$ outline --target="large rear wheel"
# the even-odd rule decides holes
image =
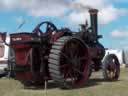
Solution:
[[[90,67],[90,57],[89,53],[88,48],[83,41],[77,38],[73,37],[70,37],[66,36],[68,37],[63,37],[59,39],[54,43],[50,52],[49,59],[49,68],[50,74],[53,80],[57,81],[60,85],[64,85],[62,86],[66,88],[80,87],[85,84],[85,83],[88,78]]]

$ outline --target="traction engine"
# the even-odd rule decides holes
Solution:
[[[110,54],[105,57],[103,63],[102,60],[105,54],[105,49],[101,43],[99,42],[99,38],[102,38],[102,36],[98,35],[97,28],[97,16],[98,10],[94,9],[90,9],[92,10],[89,10],[91,22],[91,27],[88,27],[88,24],[81,24],[80,27],[80,31],[78,32],[73,32],[69,29],[67,28],[57,29],[55,25],[53,23],[46,21],[39,24],[38,24],[32,32],[26,32],[16,33],[10,34],[10,44],[7,44],[10,48],[8,64],[8,73],[14,78],[18,80],[24,84],[25,86],[34,85],[38,85],[43,84],[45,80],[53,80],[58,83],[58,84],[69,88],[76,87],[80,87],[84,85],[88,79],[91,74],[92,71],[97,71],[102,68],[103,68],[104,75],[105,79],[110,80],[117,80],[119,76],[120,66],[118,59],[114,54]],[[1,35],[3,39],[3,41],[5,41],[6,35],[5,33],[1,33]],[[45,31],[41,31],[41,26],[46,26]]]

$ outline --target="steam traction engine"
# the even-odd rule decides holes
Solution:
[[[120,70],[119,66],[119,62],[117,58],[114,54],[110,54],[104,58],[103,65],[101,61],[102,60],[105,54],[105,49],[102,45],[101,43],[97,40],[103,36],[97,34],[97,14],[98,10],[94,9],[90,9],[92,10],[89,10],[91,22],[91,27],[87,27],[87,23],[81,25],[80,32],[73,32],[69,29],[68,28],[58,29],[56,27],[53,23],[49,22],[43,22],[36,26],[32,33],[26,32],[10,34],[10,38],[11,38],[10,44],[7,45],[10,46],[9,65],[8,70],[10,74],[20,81],[26,86],[34,84],[35,85],[39,84],[44,83],[44,80],[51,80],[51,79],[66,87],[79,87],[83,85],[88,79],[90,75],[92,70],[94,71],[98,71],[103,66],[104,75],[105,79],[112,80],[117,80],[119,76],[119,72]],[[5,33],[1,33],[1,35],[3,39],[4,42],[5,40],[6,35]],[[43,33],[40,27],[42,26],[46,26],[46,29]]]

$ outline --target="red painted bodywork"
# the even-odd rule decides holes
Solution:
[[[14,51],[15,55],[15,57],[16,65],[21,66],[29,66],[29,69],[26,71],[21,71],[15,70],[17,71],[16,74],[16,79],[21,80],[21,81],[24,80],[32,80],[33,77],[30,69],[30,65],[28,63],[28,58],[31,48],[32,47],[26,44],[25,43],[25,42],[29,42],[30,36],[29,34],[11,34],[10,37],[11,37],[11,41],[10,44]],[[14,38],[22,38],[22,40],[18,41],[13,41]]]
[[[42,79],[42,80],[45,79],[49,80],[50,78],[51,80],[51,77],[48,71],[46,74],[36,73],[41,76],[43,76],[39,78],[39,76],[34,75],[31,71],[31,66],[32,65],[28,64],[29,55],[32,48],[32,46],[28,44],[31,42],[32,34],[30,33],[31,34],[27,33],[21,33],[19,34],[12,34],[10,35],[11,39],[11,43],[10,44],[14,51],[15,55],[16,65],[24,66],[28,66],[29,70],[25,71],[17,71],[16,74],[16,79],[20,80],[20,81],[24,80],[22,81],[27,80],[32,80],[30,81],[34,80],[43,78]],[[53,43],[59,38],[64,35],[64,32],[63,32],[59,31],[61,32],[56,32],[53,34],[51,34],[51,38],[49,42],[52,43]],[[42,57],[37,57],[36,59],[35,57],[35,60],[39,60],[37,59]],[[18,40],[15,39],[18,38],[22,38]]]

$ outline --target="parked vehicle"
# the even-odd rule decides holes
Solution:
[[[0,38],[0,77],[5,76],[6,73],[8,73],[4,70],[7,68],[8,62],[8,53],[9,47],[6,45],[4,43],[1,37]],[[9,38],[7,38],[6,42],[10,43],[9,42]]]

